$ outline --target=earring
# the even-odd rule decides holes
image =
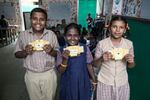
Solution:
[[[126,31],[122,32],[125,33],[126,33]]]

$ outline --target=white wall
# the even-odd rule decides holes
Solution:
[[[70,22],[71,10],[71,6],[69,2],[68,3],[60,2],[56,3],[58,2],[55,3],[49,3],[48,6],[48,17],[49,23],[48,24],[52,26],[56,26],[56,24],[61,23],[61,20],[64,19],[65,19],[68,24]],[[56,21],[58,22],[55,22]]]
[[[143,18],[150,19],[150,0],[144,0],[142,1],[141,14],[142,19]]]
[[[102,12],[102,8],[103,0],[97,0],[96,6],[97,4],[96,8],[96,12],[97,14],[101,14]]]

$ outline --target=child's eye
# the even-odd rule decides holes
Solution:
[[[113,28],[114,28],[118,27],[115,25],[110,26]]]
[[[120,27],[121,29],[125,29],[125,27]]]

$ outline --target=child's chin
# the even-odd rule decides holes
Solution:
[[[79,45],[78,44],[74,44],[68,43],[69,46]]]

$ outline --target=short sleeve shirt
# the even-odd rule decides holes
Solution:
[[[34,51],[32,55],[28,55],[25,59],[24,57],[24,67],[29,70],[31,71],[38,72],[43,72],[48,70],[52,68],[54,68],[55,64],[55,57],[53,57],[48,54],[44,51]],[[49,41],[50,45],[56,50],[60,49],[59,48],[59,46],[56,35],[52,32],[53,31],[47,30],[45,29],[42,36],[40,38],[35,35],[37,34],[33,33],[32,29],[28,30],[27,30],[21,33],[20,34],[16,44],[15,52],[24,50],[26,45],[27,45],[33,41],[40,39],[44,40]]]
[[[111,61],[103,62],[102,63],[101,68],[99,73],[98,76],[98,80],[103,83],[109,85],[113,85],[120,86],[126,84],[128,81],[128,77],[126,68],[127,68],[126,64],[127,65],[125,61],[120,60],[114,61],[116,60],[109,60]],[[101,57],[103,53],[112,49],[113,48],[117,48],[113,46],[111,41],[109,36],[108,38],[107,38],[103,40],[98,42],[96,49],[95,55],[95,59],[97,59]],[[128,49],[130,54],[134,55],[133,45],[131,41],[126,39],[122,38],[120,43],[118,47],[120,48],[124,48]]]

